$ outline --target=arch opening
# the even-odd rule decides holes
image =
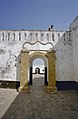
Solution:
[[[32,54],[34,55],[30,56],[29,65],[29,84],[32,85],[36,83],[38,84],[39,86],[38,82],[39,83],[43,82],[42,83],[41,85],[48,85],[48,75],[47,74],[48,62],[47,58],[41,53],[36,53],[38,54]]]
[[[21,52],[21,61],[20,68],[21,66],[20,73],[20,89],[28,91],[29,87],[28,89],[28,84],[32,85],[33,83],[33,76],[32,78],[33,72],[32,73],[33,69],[32,65],[34,60],[40,58],[43,60],[44,64],[45,70],[42,71],[45,71],[44,80],[44,85],[48,85],[46,89],[46,90],[48,93],[53,92],[57,90],[56,85],[56,77],[55,62],[55,50],[50,50],[46,52],[42,51],[30,51],[30,52],[27,50],[23,49]],[[36,68],[39,69],[39,68],[40,67]]]
[[[35,74],[40,74],[40,68],[36,67],[38,68],[35,68]]]

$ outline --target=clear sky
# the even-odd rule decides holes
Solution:
[[[33,65],[44,65],[44,60],[40,58],[38,58],[33,61]]]
[[[9,29],[18,30],[22,29],[29,30],[47,30],[50,25],[54,25],[55,29],[62,30],[68,30],[69,24],[73,21],[76,16],[78,16],[78,0],[0,0],[0,29],[2,30]]]

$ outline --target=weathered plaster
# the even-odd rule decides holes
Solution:
[[[23,47],[23,44],[27,42],[33,43],[38,42],[37,43],[36,45],[35,43],[35,47],[29,44],[27,45],[25,45],[25,47],[32,50],[34,47],[34,50],[37,49],[35,50],[49,50],[51,46],[50,44],[44,45],[43,46],[40,44],[38,43],[40,42],[44,44],[45,43],[49,42],[54,45],[53,46],[53,47],[56,51],[56,80],[59,81],[78,81],[78,64],[77,66],[78,58],[77,52],[78,50],[78,16],[72,23],[70,26],[70,27],[69,31],[64,32],[62,31],[55,31],[57,30],[52,31],[42,30],[44,31],[39,30],[39,31],[34,30],[36,31],[18,30],[0,30],[0,80],[5,81],[5,80],[10,81],[19,81],[20,79],[20,54]],[[31,51],[30,51],[31,54],[33,52]],[[53,39],[53,35],[54,33],[54,37]],[[45,51],[43,51],[44,54]]]
[[[74,79],[77,83],[78,81],[78,15],[75,20],[70,24],[70,29],[69,29],[71,33],[71,38],[72,44],[73,48],[72,46],[73,52],[73,69],[74,75],[73,74],[74,78]]]

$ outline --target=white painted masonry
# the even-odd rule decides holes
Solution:
[[[69,28],[71,35],[70,33],[71,37],[70,35],[72,43],[73,53],[72,52],[73,56],[73,67],[74,75],[73,73],[74,77],[74,80],[78,82],[78,16],[77,16],[74,21],[70,24],[70,28]]]
[[[16,31],[18,30],[1,30],[0,33],[0,80],[5,81],[5,80],[10,81],[19,81],[20,79],[20,54],[23,47],[23,46],[29,50],[49,50],[50,48],[54,48],[56,51],[56,77],[57,81],[76,81],[78,82],[78,46],[78,16],[70,25],[69,31],[59,31],[51,29],[49,30],[51,31],[45,30],[31,30],[33,31],[22,30]],[[32,43],[32,44],[36,42],[38,43],[34,44],[36,45],[27,44],[26,42]],[[50,42],[47,44],[46,43]],[[45,44],[46,44],[46,45],[42,45]]]

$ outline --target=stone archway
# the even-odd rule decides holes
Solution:
[[[48,93],[55,92],[57,88],[56,87],[56,73],[55,58],[55,50],[53,50],[53,49],[48,51],[45,53],[34,51],[35,52],[30,54],[30,52],[28,50],[24,49],[21,51],[21,57],[20,72],[20,90],[24,92],[28,91],[29,87],[28,84],[29,72],[29,68],[33,59],[37,57],[41,57],[45,61],[48,68],[48,74],[47,72],[48,78],[48,85],[46,89],[48,90],[46,90]]]
[[[40,51],[41,52],[35,51],[35,52],[30,54],[29,59],[29,76],[30,74],[29,80],[30,78],[29,84],[32,85],[33,84],[32,79],[32,68],[33,70],[32,65],[33,60],[37,58],[41,58],[44,62],[44,71],[45,69],[44,78],[44,85],[47,85],[48,83],[48,76],[47,78],[48,74],[47,72],[48,64],[48,60],[46,56],[44,55],[47,53],[44,53]]]

